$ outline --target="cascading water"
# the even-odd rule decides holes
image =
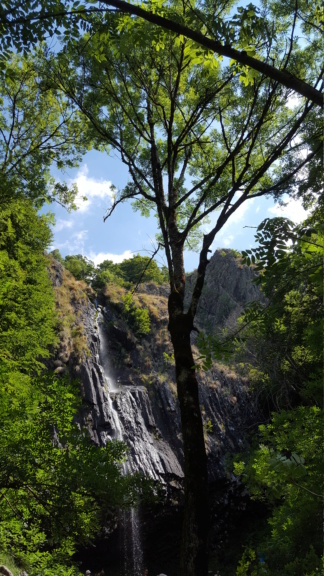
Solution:
[[[129,510],[121,510],[119,513],[119,524],[121,551],[122,560],[121,565],[121,576],[142,576],[143,572],[143,557],[140,520],[138,508],[132,508]],[[106,398],[107,406],[111,421],[111,425],[114,439],[122,441],[125,436],[122,423],[118,411],[113,404],[116,399],[116,395],[123,394],[122,389],[116,384],[111,376],[111,367],[107,350],[107,339],[104,327],[104,319],[102,314],[99,309],[98,314],[98,323],[100,350],[99,355],[99,359],[103,372],[104,379],[106,386]],[[110,440],[112,437],[105,432],[101,432],[102,438],[101,438],[104,443]],[[129,466],[126,461],[123,465],[123,473],[126,474],[130,472]]]
[[[130,510],[125,510],[120,512],[121,541],[123,558],[122,562],[123,576],[142,576],[143,572],[143,557],[140,520],[139,514],[137,509],[133,508]]]

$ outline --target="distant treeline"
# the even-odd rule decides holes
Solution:
[[[78,280],[82,280],[91,285],[94,290],[102,290],[108,282],[113,282],[126,286],[139,283],[152,281],[161,284],[168,281],[168,271],[166,266],[159,267],[153,259],[147,256],[134,255],[133,257],[117,264],[109,260],[105,260],[97,266],[89,259],[82,255],[69,255],[63,258],[57,248],[50,253],[53,257],[64,265],[73,275]]]

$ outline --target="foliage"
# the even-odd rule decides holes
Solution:
[[[268,408],[278,410],[271,415],[270,422],[259,427],[259,434],[253,450],[243,460],[240,456],[234,465],[235,471],[245,479],[253,498],[267,502],[271,511],[268,536],[256,544],[264,551],[269,569],[265,573],[289,576],[302,576],[320,571],[322,547],[322,502],[323,498],[322,459],[323,444],[322,375],[323,296],[322,269],[323,241],[321,211],[317,210],[308,221],[297,227],[287,220],[279,219],[263,221],[258,230],[259,247],[245,253],[245,260],[254,263],[260,271],[259,281],[269,300],[265,307],[251,306],[244,315],[245,328],[237,341],[237,359],[245,362],[245,372],[254,378],[253,385],[263,402],[267,401]],[[250,570],[241,572],[236,573],[251,574]],[[246,566],[242,558],[241,568]]]
[[[116,266],[116,269],[126,282],[129,282],[135,284],[153,281],[158,284],[168,281],[167,273],[162,271],[158,266],[154,260],[147,256],[141,256],[138,254],[129,259],[125,260]]]
[[[135,206],[145,214],[156,208],[161,230],[161,240],[165,248],[171,281],[175,273],[172,266],[180,259],[173,254],[175,243],[179,250],[196,235],[199,227],[206,217],[217,209],[219,216],[208,238],[208,249],[217,233],[236,209],[246,200],[269,193],[279,196],[287,190],[292,193],[302,167],[305,171],[313,156],[308,157],[310,122],[319,140],[321,132],[315,125],[315,115],[310,106],[300,103],[293,111],[286,106],[289,93],[277,88],[260,76],[245,87],[230,70],[221,68],[216,58],[210,58],[206,51],[194,51],[192,43],[180,37],[173,43],[169,34],[126,16],[93,18],[97,33],[84,39],[51,61],[52,75],[47,62],[43,73],[48,76],[47,82],[66,93],[80,108],[92,126],[89,136],[96,148],[105,150],[108,145],[117,150],[133,178],[117,196],[110,213],[122,202],[128,199],[135,200]],[[169,227],[170,222],[176,222],[176,234],[171,242]],[[183,17],[181,4],[175,4],[173,10]],[[133,37],[133,52],[129,55],[129,35]],[[286,145],[295,137],[298,147]],[[171,76],[174,87],[174,92],[167,81]],[[163,185],[168,180],[169,194]],[[314,152],[320,148],[317,141]],[[82,67],[79,59],[82,52]]]
[[[147,309],[136,306],[133,299],[132,295],[129,291],[122,299],[123,305],[123,315],[126,321],[130,327],[136,335],[141,336],[149,333],[150,329],[150,321],[148,311]]]
[[[56,330],[58,321],[54,307],[54,294],[49,279],[44,251],[50,242],[51,234],[45,219],[37,215],[29,200],[19,199],[6,204],[0,216],[0,309],[1,345],[0,368],[0,550],[11,555],[17,564],[27,569],[29,573],[51,576],[64,575],[77,576],[78,570],[71,565],[71,558],[77,547],[90,542],[103,524],[107,523],[117,506],[129,506],[144,488],[142,478],[122,477],[120,464],[125,454],[125,445],[112,441],[103,449],[92,444],[87,431],[78,425],[77,416],[81,401],[79,384],[68,379],[56,378],[44,370],[44,358],[49,356],[49,346],[56,345]]]
[[[190,24],[217,40],[224,48],[229,44],[243,50],[240,56],[243,68],[234,63],[226,67],[211,49],[202,48],[182,35],[176,36],[124,14],[94,12],[89,21],[92,27],[79,26],[85,36],[76,39],[75,28],[60,55],[56,51],[47,61],[39,54],[37,61],[38,70],[50,92],[78,107],[85,119],[83,134],[86,142],[100,150],[115,149],[128,169],[132,180],[118,193],[108,215],[123,201],[131,199],[144,215],[155,210],[161,231],[160,241],[165,250],[170,279],[169,328],[174,348],[186,461],[185,524],[187,531],[183,543],[181,574],[197,574],[197,558],[201,559],[201,574],[206,573],[207,511],[207,473],[203,432],[190,339],[208,260],[208,253],[217,234],[236,210],[247,200],[270,194],[278,198],[286,191],[293,195],[300,184],[300,176],[313,174],[320,147],[320,128],[311,101],[299,99],[294,107],[288,106],[291,83],[279,85],[263,63],[258,72],[245,67],[249,54],[269,60],[289,73],[299,73],[315,86],[321,76],[314,55],[320,51],[318,29],[309,23],[310,3],[302,2],[301,11],[308,19],[302,24],[305,49],[294,38],[300,11],[288,5],[278,6],[277,2],[264,3],[261,11],[251,4],[233,13],[234,2],[219,7],[208,1],[187,7],[184,3],[159,1],[151,7],[161,13],[172,9],[173,20]],[[199,269],[188,310],[184,311],[185,278],[183,256],[184,247],[196,241],[200,226],[217,213],[210,228],[202,238]],[[21,16],[20,5],[15,3],[8,19],[14,30],[16,14]],[[311,204],[318,188],[316,181],[308,199]],[[25,46],[24,36],[17,44]],[[30,21],[38,20],[34,12]]]
[[[118,270],[118,266],[111,261],[105,260],[97,266],[91,285],[95,290],[99,291],[104,289],[106,285],[112,282],[123,286],[124,282],[123,278],[119,275]]]
[[[275,219],[271,221],[265,220],[259,227],[257,237],[260,246],[253,251],[243,253],[247,262],[254,260],[260,274],[257,280],[269,300],[265,308],[255,305],[248,307],[242,320],[242,326],[248,325],[237,342],[238,357],[244,359],[246,372],[255,365],[255,359],[260,371],[255,384],[263,395],[268,394],[269,402],[274,407],[288,406],[297,402],[311,402],[321,405],[322,342],[323,326],[323,271],[322,267],[323,237],[319,220],[310,226],[306,222],[298,227],[294,227],[292,223],[284,219]]]
[[[174,354],[170,354],[164,351],[163,354],[163,362],[165,367],[169,367],[173,365],[174,363]]]
[[[312,556],[312,563],[307,567],[313,570],[320,569],[322,545],[322,507],[323,493],[322,488],[323,414],[320,408],[301,406],[288,412],[274,413],[270,424],[259,426],[259,445],[249,456],[246,462],[240,461],[235,464],[235,472],[244,475],[253,498],[264,500],[272,505],[273,511],[269,521],[271,531],[267,541],[263,541],[261,545],[272,574],[304,576],[304,561],[308,554]]]
[[[149,257],[143,257],[138,254],[129,259],[127,259],[118,264],[108,260],[105,260],[96,267],[89,259],[81,255],[68,255],[63,259],[57,250],[52,252],[53,257],[57,257],[74,276],[77,280],[83,280],[90,284],[96,290],[101,290],[109,283],[113,282],[126,287],[130,287],[143,282],[153,282],[160,284],[167,281],[168,277],[166,269],[160,269],[154,260]]]
[[[70,188],[65,184],[54,180],[50,173],[50,168],[54,163],[59,168],[75,166],[80,158],[80,151],[84,152],[86,148],[85,141],[80,142],[80,125],[77,120],[77,113],[72,103],[50,91],[39,76],[37,70],[37,55],[21,56],[10,54],[6,62],[1,62],[0,73],[0,144],[1,204],[14,197],[21,196],[30,198],[37,207],[41,207],[43,203],[55,200],[69,208],[75,208],[74,199],[77,191],[75,185]]]
[[[48,356],[48,345],[55,343],[55,332],[54,297],[46,267],[46,260],[43,253],[51,238],[51,233],[44,217],[37,216],[29,201],[22,199],[18,201],[12,201],[2,207],[0,219],[0,268],[1,272],[0,293],[0,329],[1,369],[27,372],[31,370],[36,371],[40,366],[39,359]]]
[[[14,46],[15,51],[21,52],[29,49],[48,34],[68,43],[78,37],[80,29],[84,31],[91,29],[92,13],[109,13],[112,6],[123,14],[126,26],[129,13],[143,18],[152,24],[172,31],[176,37],[185,38],[199,63],[204,52],[212,59],[213,53],[231,58],[230,64],[245,83],[252,83],[257,71],[309,98],[321,106],[322,102],[321,93],[317,88],[311,73],[312,67],[304,65],[308,56],[319,50],[320,34],[323,21],[323,8],[318,0],[312,3],[302,1],[297,7],[288,3],[282,5],[275,2],[263,2],[261,6],[250,3],[246,6],[238,6],[235,13],[236,2],[232,1],[221,7],[208,0],[192,5],[188,5],[182,14],[177,11],[175,6],[159,0],[144,2],[139,6],[120,0],[106,0],[97,8],[91,0],[87,2],[75,1],[69,3],[58,0],[41,0],[36,4],[32,1],[26,1],[22,7],[19,1],[13,0],[8,11],[4,6],[0,12],[0,30],[2,59],[6,58],[9,48]],[[299,33],[301,29],[303,34],[303,44],[299,42]],[[157,51],[165,46],[156,41]],[[275,20],[277,25],[271,25]]]
[[[30,384],[17,375],[12,387],[7,384],[8,380],[3,377],[1,384],[1,459],[0,476],[1,498],[0,549],[11,550],[17,561],[34,571],[43,571],[57,564],[68,562],[77,545],[87,543],[100,527],[102,519],[118,501],[122,501],[123,485],[121,474],[116,462],[123,457],[124,449],[122,445],[111,443],[101,450],[92,444],[85,431],[81,431],[74,421],[77,408],[78,385],[62,379],[44,378],[34,378]]]
[[[186,477],[184,535],[179,574],[207,574],[206,550],[208,518],[206,453],[190,337],[208,262],[208,253],[217,234],[243,202],[270,194],[279,198],[285,191],[292,195],[298,186],[301,172],[307,176],[320,150],[320,127],[315,124],[314,106],[308,101],[300,99],[294,107],[287,106],[291,92],[260,73],[251,75],[246,71],[223,65],[212,52],[198,47],[182,36],[175,38],[169,33],[125,14],[93,15],[93,33],[87,33],[75,43],[44,61],[43,72],[49,84],[77,104],[87,120],[87,137],[99,151],[114,148],[129,171],[130,181],[116,196],[106,218],[124,201],[131,200],[144,216],[154,210],[160,229],[159,243],[164,246],[170,279],[169,328],[174,349],[184,445]],[[264,23],[250,7],[242,10],[234,27],[234,42],[242,43],[251,37],[260,45],[264,40]],[[199,240],[201,248],[198,271],[190,302],[184,307],[185,283],[183,251],[201,233]],[[265,43],[267,58],[271,52],[276,64],[284,62],[288,68],[293,50],[285,35],[291,28],[287,17],[281,14],[274,22],[278,27],[279,44],[274,54]],[[173,14],[180,20],[186,17],[186,6],[179,1],[171,3]],[[212,24],[229,16],[230,4],[213,18]],[[309,75],[316,82],[318,70],[310,64]],[[213,221],[208,231],[200,229],[210,215]],[[317,138],[311,142],[309,125],[315,128]],[[304,57],[296,57],[296,69],[302,67]],[[160,2],[160,9],[168,8],[168,2]],[[285,25],[280,29],[280,18]]]
[[[13,576],[19,576],[19,575],[21,571],[17,566],[10,555],[2,552],[0,550],[0,565],[5,566],[12,572]]]
[[[268,574],[266,566],[264,562],[260,562],[260,560],[255,550],[251,549],[245,549],[236,571],[236,576],[259,576],[259,574],[265,575]]]
[[[79,13],[78,9],[82,8],[81,3],[75,0],[69,2],[58,0],[47,0],[44,2],[34,2],[34,0],[28,0],[22,5],[19,1],[13,0],[10,5],[5,3],[1,6],[0,17],[0,33],[2,57],[5,58],[12,45],[17,52],[26,52],[37,43],[43,40],[46,35],[51,36],[55,33],[59,36],[62,34],[66,38],[74,37],[79,34],[80,26],[80,17],[84,12],[83,10]]]
[[[77,280],[82,280],[88,283],[90,283],[95,274],[95,266],[93,262],[87,258],[81,255],[67,255],[64,259],[63,263],[66,268],[70,271]]]
[[[51,256],[60,263],[62,264],[64,263],[64,259],[61,254],[59,250],[58,249],[54,249],[48,254]]]

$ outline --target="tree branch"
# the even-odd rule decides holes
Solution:
[[[203,36],[201,33],[191,29],[184,25],[153,13],[128,3],[123,0],[102,0],[103,4],[112,6],[123,12],[140,17],[150,22],[173,32],[177,34],[182,35],[215,52],[220,55],[230,58],[261,73],[312,101],[315,105],[323,107],[323,94],[318,90],[301,79],[296,77],[284,70],[278,70],[277,68],[248,55],[245,51],[240,51],[228,45],[223,45],[220,41]]]

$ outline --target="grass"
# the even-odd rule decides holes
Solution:
[[[63,268],[62,273],[62,284],[54,287],[56,305],[58,321],[58,332],[60,353],[59,357],[66,363],[73,352],[77,365],[83,354],[89,354],[86,336],[84,332],[83,325],[82,311],[88,304],[88,298],[91,294],[92,290],[85,282],[76,280],[72,274],[67,270]],[[53,266],[53,262],[50,261],[49,267]]]
[[[4,552],[0,552],[0,566],[4,566],[12,572],[13,576],[19,576],[20,573],[22,569],[18,567],[17,566],[14,561],[10,555]]]

